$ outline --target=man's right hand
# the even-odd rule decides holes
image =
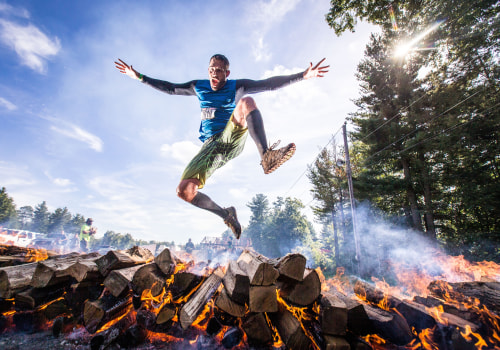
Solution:
[[[120,59],[118,59],[119,62],[116,61],[114,62],[116,67],[121,73],[125,74],[130,77],[137,80],[140,80],[139,73],[134,69],[133,68],[131,64],[130,66]]]

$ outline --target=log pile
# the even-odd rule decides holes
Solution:
[[[436,281],[429,284],[429,296],[403,300],[386,294],[365,281],[357,280],[352,285],[352,296],[321,284],[321,271],[306,267],[306,258],[298,253],[270,260],[252,250],[244,250],[237,259],[212,269],[205,264],[181,261],[168,248],[155,257],[148,249],[135,247],[127,250],[111,251],[103,256],[97,253],[60,255],[42,261],[0,268],[0,333],[10,326],[18,331],[31,332],[50,329],[56,337],[83,326],[89,336],[91,349],[131,347],[147,342],[169,343],[172,349],[358,349],[371,349],[373,344],[383,342],[390,348],[402,347],[423,348],[422,339],[438,348],[457,349],[476,349],[481,337],[485,347],[500,347],[498,310],[500,291],[500,282],[475,282],[449,283]]]

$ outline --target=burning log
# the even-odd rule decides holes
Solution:
[[[105,293],[101,298],[95,301],[86,301],[84,306],[83,317],[85,327],[89,333],[95,333],[101,326],[114,319],[126,314],[131,308],[132,300],[130,296],[119,299],[110,294]]]
[[[422,331],[423,329],[432,328],[436,325],[436,321],[423,306],[413,302],[403,300],[396,306],[396,310],[405,318],[409,326],[414,328],[418,331]]]
[[[37,266],[37,262],[33,263],[29,263],[21,265],[0,268],[0,298],[10,299],[17,293],[29,287],[31,282],[32,276]]]
[[[187,329],[194,321],[201,312],[208,301],[214,294],[218,288],[222,281],[224,275],[223,271],[218,267],[203,283],[185,305],[181,308],[179,317],[181,325],[183,329]]]
[[[96,260],[96,263],[102,275],[106,276],[113,270],[125,268],[137,265],[145,264],[151,261],[153,261],[154,257],[152,253],[147,249],[135,246],[127,250],[110,251],[105,255]]]
[[[467,282],[449,283],[442,281],[434,281],[429,284],[428,289],[431,293],[433,295],[446,300],[451,298],[458,301],[465,301],[463,296],[477,299],[489,309],[497,313],[500,313],[500,282]]]
[[[249,296],[249,292],[250,280],[247,274],[241,269],[236,261],[230,261],[225,275],[223,279],[223,282],[226,290],[231,299],[240,304],[244,304],[248,302]]]
[[[276,285],[264,286],[255,286],[251,285],[249,292],[249,308],[250,312],[274,312],[278,311],[278,305],[276,291]]]
[[[406,321],[403,317],[396,313],[392,313],[366,304],[364,307],[377,332],[376,333],[381,335],[383,338],[388,339],[392,343],[398,345],[404,345],[410,342],[413,337],[411,330]]]
[[[149,263],[151,264],[142,265],[135,273],[133,277],[131,285],[133,290],[136,294],[140,295],[146,290],[150,290],[152,295],[153,296],[157,296],[162,292],[165,285],[166,277],[155,263]]]
[[[357,335],[365,335],[370,334],[375,332],[373,325],[364,307],[360,302],[349,297],[335,289],[331,289],[329,293],[335,296],[345,303],[347,311],[347,328],[353,333]]]
[[[72,284],[64,295],[67,304],[73,311],[74,316],[80,318],[83,313],[84,305],[87,300],[97,300],[104,290],[104,286],[100,283],[98,284],[93,281],[83,281],[83,282]]]
[[[291,253],[280,258],[271,260],[271,262],[278,271],[279,271],[280,277],[285,277],[299,282],[303,280],[306,263],[306,259],[303,255],[296,253]]]
[[[64,282],[68,282],[72,276],[70,274],[70,267],[74,264],[81,260],[95,257],[99,255],[98,253],[92,253],[85,255],[81,255],[78,253],[71,253],[67,255],[55,257],[47,260],[38,262],[35,270],[32,276],[31,285],[36,288],[42,288]]]
[[[278,307],[278,312],[270,313],[269,316],[273,324],[276,328],[283,342],[284,342],[288,349],[308,349],[312,346],[312,342],[305,333],[301,326],[300,322],[286,306],[280,303]]]
[[[223,311],[234,317],[244,317],[246,310],[245,305],[238,304],[230,298],[225,288],[221,292],[218,296],[215,303],[217,307],[218,307]]]
[[[340,335],[346,335],[347,322],[348,318],[348,313],[346,305],[343,301],[334,295],[326,293],[324,293],[321,298],[320,305],[320,322],[323,333],[335,336]]]
[[[355,294],[359,296],[362,300],[366,300],[371,303],[379,306],[384,309],[389,309],[394,308],[402,301],[397,298],[388,295],[379,289],[361,280],[357,280],[354,286],[354,290]]]
[[[160,310],[158,313],[156,320],[156,324],[161,325],[166,323],[172,320],[176,314],[177,313],[177,309],[175,305],[171,304],[165,304]]]
[[[221,342],[223,346],[227,349],[231,349],[240,343],[243,337],[243,335],[241,331],[238,327],[232,327],[226,331]]]
[[[242,328],[246,334],[249,342],[254,345],[267,345],[273,343],[273,333],[267,321],[264,313],[252,313],[247,315],[244,319],[242,324]]]
[[[117,341],[120,335],[134,323],[135,319],[129,315],[121,319],[109,328],[105,330],[95,334],[92,338],[90,342],[90,349],[95,350],[107,348],[109,345]]]
[[[273,265],[268,258],[256,253],[255,251],[248,250],[244,250],[238,259],[237,262],[239,266],[246,274],[249,278],[251,285],[257,285],[266,286],[274,284],[279,276],[279,272]]]
[[[302,281],[300,282],[278,282],[279,292],[281,297],[295,305],[306,306],[311,304],[320,296],[321,290],[321,283],[317,271],[313,269],[305,269]]]
[[[175,270],[177,262],[177,259],[173,253],[167,248],[165,248],[159,255],[154,258],[154,261],[163,273],[168,276],[172,274]]]
[[[188,294],[202,282],[203,278],[202,276],[189,272],[179,272],[174,275],[174,282],[170,285],[169,290],[171,291],[173,299],[177,299]]]
[[[13,245],[8,245],[0,244],[0,267],[7,267],[19,265],[27,263],[35,262],[41,260],[47,259],[49,253],[44,249],[38,250],[31,248],[26,248]]]
[[[61,285],[57,286],[54,286],[42,288],[29,288],[28,290],[15,294],[15,302],[16,308],[21,309],[34,309],[42,305],[61,297],[64,294],[66,285]]]
[[[330,335],[326,335],[324,336],[325,346],[325,350],[350,350],[351,348],[350,344],[348,342],[345,338],[337,336]]]
[[[118,297],[126,292],[130,291],[130,284],[133,278],[136,271],[140,269],[142,265],[138,265],[127,268],[121,269],[111,271],[104,281],[104,285],[114,297]]]

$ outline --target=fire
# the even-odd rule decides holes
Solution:
[[[488,345],[481,336],[480,334],[472,332],[470,325],[466,325],[466,329],[465,332],[460,332],[460,333],[465,340],[469,341],[473,341],[472,337],[476,337],[477,341],[474,345],[480,350],[484,347],[488,347]]]
[[[362,338],[363,340],[371,345],[373,350],[381,350],[386,349],[386,348],[384,344],[386,344],[386,341],[382,338],[376,334],[370,334],[363,337]]]
[[[326,280],[323,274],[320,269],[316,269],[320,278],[321,283],[322,287],[322,292],[326,292],[334,288],[340,292],[347,295],[351,293],[352,287],[348,279],[345,275],[345,267],[338,267],[336,270],[336,274],[333,278]]]
[[[264,313],[266,320],[269,326],[272,331],[273,337],[273,347],[278,349],[283,347],[285,345],[282,340],[277,329],[276,328],[272,323],[269,318],[267,314],[268,313]]]
[[[41,248],[39,249],[28,248],[27,247],[28,251],[25,257],[26,258],[26,262],[30,263],[31,262],[36,262],[45,260],[48,258],[48,254],[46,249]]]

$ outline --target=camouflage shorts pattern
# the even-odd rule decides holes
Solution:
[[[181,179],[197,179],[200,183],[199,188],[203,188],[208,178],[218,169],[224,165],[230,160],[238,156],[243,151],[247,135],[247,128],[241,127],[234,124],[232,116],[223,131],[205,141],[202,147],[196,156],[189,163],[183,173]]]

